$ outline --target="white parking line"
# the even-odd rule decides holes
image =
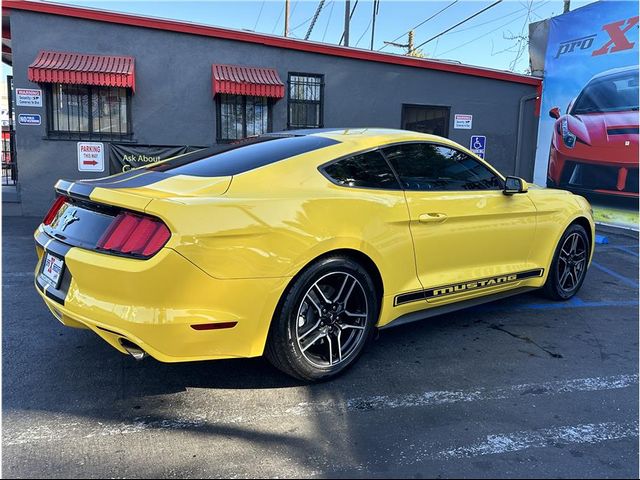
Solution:
[[[423,393],[386,396],[377,396],[354,398],[339,402],[333,401],[301,403],[294,407],[286,409],[284,414],[303,415],[343,411],[374,410],[431,406],[454,403],[519,398],[529,395],[554,395],[566,393],[608,390],[624,388],[638,384],[638,375],[617,375],[613,376],[577,379],[540,383],[522,384],[505,387],[489,388],[484,388],[473,390],[447,391],[428,391]]]
[[[513,433],[487,436],[486,440],[467,446],[454,448],[425,456],[425,458],[442,459],[467,458],[488,455],[493,455],[519,451],[531,448],[538,448],[556,445],[595,443],[599,443],[612,440],[627,438],[638,437],[638,422],[624,423],[606,422],[604,423],[575,425],[528,431],[522,431]]]
[[[2,275],[3,278],[13,278],[34,277],[34,271],[28,271],[26,272],[3,272]]]
[[[638,385],[638,375],[616,375],[615,376],[575,379],[550,382],[522,384],[504,387],[451,391],[431,391],[398,395],[374,396],[312,402],[302,402],[292,406],[279,406],[275,401],[268,411],[252,409],[245,405],[229,403],[227,407],[233,410],[221,411],[217,408],[209,414],[202,412],[197,416],[179,417],[168,419],[153,417],[139,417],[126,422],[98,422],[90,418],[67,421],[59,418],[53,419],[50,424],[42,424],[26,429],[12,428],[9,417],[5,419],[3,427],[3,445],[7,446],[42,441],[56,441],[66,438],[87,438],[103,436],[131,434],[148,430],[190,430],[212,425],[251,424],[275,418],[302,417],[324,414],[338,415],[347,413],[354,414],[377,410],[428,407],[466,402],[472,402],[511,399],[520,399],[530,396],[538,397],[580,392],[591,392],[622,389]]]

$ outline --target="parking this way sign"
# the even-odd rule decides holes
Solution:
[[[96,142],[77,142],[78,164],[78,170],[83,171],[104,172],[104,144]]]
[[[484,160],[485,156],[486,140],[486,136],[472,135],[470,142],[470,150],[475,154]]]

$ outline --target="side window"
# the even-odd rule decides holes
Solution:
[[[325,175],[336,184],[349,187],[356,187],[378,189],[400,189],[397,181],[392,171],[385,160],[380,153],[375,151],[365,153],[352,156],[332,163],[326,166],[321,169]]]
[[[397,173],[404,188],[408,190],[431,191],[491,190],[498,190],[503,188],[502,181],[485,166],[465,153],[446,147],[433,144],[421,143],[405,144],[384,148],[383,152]]]

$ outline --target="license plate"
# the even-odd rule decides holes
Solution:
[[[64,266],[64,261],[60,258],[53,255],[49,253],[46,253],[43,265],[42,273],[46,280],[48,281],[57,289],[59,285],[63,272]]]

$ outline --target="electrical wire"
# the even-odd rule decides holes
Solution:
[[[261,5],[257,19],[254,26],[253,31],[257,30],[256,29],[262,14],[262,13],[265,3],[266,0],[263,0]]]
[[[283,5],[280,11],[280,13],[275,23],[271,33],[275,33],[275,31],[284,12],[285,7]]]
[[[504,0],[497,0],[497,1],[459,22],[453,26],[434,36],[430,38],[424,42],[413,48],[416,50],[428,43],[438,38],[448,32],[463,24],[479,15],[484,12],[500,4]]]
[[[323,34],[322,38],[322,42],[324,42],[332,16],[333,12],[333,9],[335,5],[335,0],[331,0],[330,4],[331,4],[330,10],[329,11],[329,15]]]
[[[485,37],[492,33],[494,33],[499,30],[509,25],[518,20],[527,16],[526,12],[525,14],[508,21],[507,23],[503,24],[488,32],[485,32],[481,35],[471,40],[457,46],[439,54],[440,57],[451,52],[475,42],[480,39]],[[532,12],[541,8],[547,4],[551,2],[548,0],[543,3],[537,6]]]
[[[459,2],[459,0],[455,0],[437,12],[407,31],[397,37],[390,42],[391,43],[395,42],[401,38],[402,38],[412,31],[416,29],[446,10],[452,6]],[[378,49],[379,52],[388,46],[386,43],[385,45]]]
[[[371,19],[368,24],[368,25],[362,34],[357,41],[355,45],[356,48],[358,45],[365,35],[369,30],[372,24],[372,19]]]

